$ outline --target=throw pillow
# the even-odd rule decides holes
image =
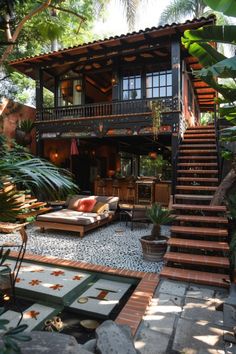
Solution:
[[[70,198],[68,202],[68,209],[73,210],[77,210],[78,207],[81,199],[82,198],[77,196],[79,195],[77,195],[70,197]]]
[[[107,203],[97,202],[94,207],[92,211],[93,212],[99,214],[101,214],[109,211],[109,205]]]
[[[77,208],[77,211],[86,212],[91,212],[93,209],[96,203],[96,200],[94,199],[89,199],[83,198],[85,199],[81,199]]]

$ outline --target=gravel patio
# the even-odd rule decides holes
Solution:
[[[150,234],[151,225],[143,224],[137,224],[133,231],[123,222],[114,222],[111,225],[99,228],[86,234],[84,238],[80,238],[75,233],[67,231],[49,230],[43,233],[37,228],[32,225],[27,226],[28,241],[27,248],[27,253],[49,256],[77,261],[82,261],[98,265],[102,265],[122,269],[127,269],[137,271],[152,272],[159,273],[163,265],[163,262],[151,262],[143,260],[141,245],[139,240],[141,236]],[[4,240],[14,241],[19,236],[15,234],[4,235]],[[163,226],[163,233],[168,234],[169,228]]]

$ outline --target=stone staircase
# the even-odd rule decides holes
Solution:
[[[229,287],[229,260],[228,256],[229,248],[227,240],[228,234],[227,225],[228,221],[225,216],[226,208],[223,206],[211,206],[210,203],[213,195],[216,190],[219,183],[219,177],[216,138],[215,131],[213,126],[201,126],[188,129],[180,146],[177,167],[177,184],[173,207],[176,217],[174,224],[171,228],[171,237],[168,242],[168,250],[164,257],[165,265],[160,276],[183,281],[187,281],[209,285],[224,287]]]

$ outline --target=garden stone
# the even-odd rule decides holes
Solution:
[[[126,326],[125,330],[122,325],[119,325],[114,322],[110,320],[107,320],[100,325],[96,330],[97,344],[97,352],[100,354],[138,354],[134,346],[130,330],[129,333]]]
[[[84,343],[82,347],[88,351],[92,353],[95,353],[96,345],[96,339],[92,339],[90,340],[85,343]]]
[[[31,341],[23,342],[18,341],[17,343],[21,350],[21,354],[45,354],[43,353],[52,354],[79,354],[77,353],[84,354],[92,354],[85,350],[81,350],[79,345],[76,340],[73,336],[59,333],[52,333],[40,331],[34,331],[27,334],[31,337]],[[0,337],[0,348],[3,343]]]
[[[173,281],[165,280],[161,283],[160,287],[156,288],[159,293],[165,293],[173,295],[182,296],[184,296],[186,291],[187,285],[188,284]],[[157,295],[157,292],[154,294]]]

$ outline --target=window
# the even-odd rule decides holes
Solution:
[[[146,76],[146,97],[148,98],[163,97],[172,96],[172,72],[170,71],[162,71],[160,72],[147,73]]]
[[[128,100],[141,99],[141,75],[136,75],[134,76],[129,76],[123,77],[122,86],[122,96],[123,100]]]

